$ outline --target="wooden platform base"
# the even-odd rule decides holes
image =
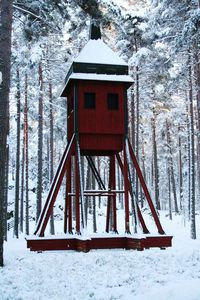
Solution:
[[[146,235],[143,237],[126,236],[122,237],[118,236],[106,237],[94,237],[87,239],[79,238],[78,236],[74,237],[66,238],[65,237],[61,238],[49,238],[45,237],[43,238],[35,237],[31,238],[27,237],[27,247],[32,251],[67,250],[73,250],[87,252],[93,249],[129,249],[142,250],[154,247],[157,247],[163,249],[167,247],[172,247],[172,236],[160,235],[153,236],[149,235]]]

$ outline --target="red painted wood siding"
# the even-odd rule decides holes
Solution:
[[[105,134],[124,134],[124,102],[123,98],[124,90],[124,84],[122,83],[98,82],[84,81],[79,81],[78,86],[78,94],[79,116],[79,132],[82,133]],[[119,95],[119,110],[108,110],[107,105],[107,93],[115,93]],[[96,109],[84,109],[84,93],[88,93],[87,92],[96,93]]]
[[[104,155],[105,152],[118,152],[123,150],[123,140],[125,131],[124,110],[124,106],[127,105],[124,101],[124,92],[126,91],[126,87],[124,83],[91,81],[78,81],[78,123],[80,138],[80,146],[82,151],[91,155],[92,151],[99,155]],[[96,93],[96,109],[88,109],[84,108],[84,93]],[[109,93],[118,94],[118,102],[119,110],[108,110],[107,105],[107,94]],[[68,111],[68,139],[70,139],[74,132],[74,109],[71,114]],[[74,83],[72,83],[67,93],[67,103],[72,101],[74,90]]]

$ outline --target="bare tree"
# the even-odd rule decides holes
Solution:
[[[50,142],[49,140],[50,146],[49,144],[50,148],[50,182],[52,182],[54,175],[53,169],[54,159],[54,153],[53,140],[54,132],[53,127],[54,123],[53,116],[53,103],[52,88],[52,84],[50,78],[49,81],[49,103],[50,107],[49,111],[50,127]],[[54,218],[53,211],[50,218],[50,232],[51,234],[55,234],[54,222]]]
[[[19,69],[17,69],[17,93],[16,97],[17,103],[17,131],[16,135],[17,139],[16,156],[16,167],[15,172],[16,170],[15,177],[15,201],[14,220],[14,236],[19,237],[19,206],[20,186],[20,111],[21,101],[20,84]]]
[[[190,129],[191,149],[190,153],[191,157],[191,166],[190,164],[191,169],[189,170],[191,173],[191,190],[190,194],[191,198],[190,202],[191,206],[191,211],[190,209],[191,215],[190,214],[191,224],[191,237],[192,239],[196,239],[196,230],[195,211],[195,153],[194,138],[195,140],[194,133],[194,116],[193,101],[193,97],[192,78],[192,71],[190,54],[189,52],[189,65],[188,69],[189,83],[189,104],[190,112],[189,110],[190,118]]]
[[[7,154],[6,156],[7,146],[7,137],[9,129],[9,115],[8,111],[9,103],[10,77],[10,69],[11,47],[11,36],[12,14],[12,0],[1,0],[0,3],[0,71],[2,75],[2,83],[0,83],[0,137],[0,266],[3,266],[3,239],[4,225],[3,227],[5,216],[4,212],[5,194],[6,196],[5,190],[6,166],[6,162]]]
[[[166,129],[167,143],[169,151],[168,157],[168,161],[170,169],[170,173],[171,182],[171,186],[174,198],[174,208],[176,213],[180,212],[179,211],[178,208],[177,195],[176,188],[176,184],[174,170],[173,155],[172,148],[172,144],[170,130],[170,124],[168,120],[166,120]]]
[[[28,236],[29,233],[29,187],[28,176],[29,171],[28,156],[29,158],[28,151],[28,78],[26,73],[25,78],[25,90],[24,109],[24,147],[25,165],[25,231]]]
[[[40,62],[38,71],[39,73],[39,86],[40,90],[38,106],[38,165],[37,184],[37,193],[36,212],[36,221],[37,221],[40,215],[42,203],[42,183],[43,175],[42,177],[43,163],[42,155],[43,149],[43,75],[42,66]]]
[[[157,147],[156,129],[156,112],[154,108],[153,110],[152,128],[153,150],[153,154],[154,172],[154,181],[155,195],[155,199],[156,207],[159,211],[161,209],[159,197],[159,175],[158,164]]]

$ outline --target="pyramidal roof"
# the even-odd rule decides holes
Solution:
[[[116,65],[127,66],[127,63],[122,59],[113,51],[100,39],[96,40],[90,39],[89,41],[81,51],[78,56],[74,61],[74,62],[81,63],[88,63],[101,64]]]

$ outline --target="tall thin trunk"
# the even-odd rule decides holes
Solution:
[[[191,237],[192,239],[196,239],[196,229],[195,210],[195,157],[194,132],[194,117],[193,102],[193,98],[192,79],[192,72],[191,61],[189,57],[189,65],[188,69],[189,81],[189,95],[190,115],[190,127],[191,147]]]
[[[167,138],[167,142],[169,149],[169,156],[170,172],[172,188],[174,199],[174,208],[176,213],[178,213],[179,212],[178,207],[177,196],[176,189],[176,185],[174,171],[173,159],[172,152],[172,147],[170,131],[170,125],[168,120],[166,120],[166,128]]]
[[[24,149],[24,137],[23,140],[22,154],[21,165],[21,186],[20,203],[20,231],[23,232],[23,228],[24,214],[24,162],[25,158]]]
[[[15,201],[14,220],[14,236],[19,237],[19,205],[20,185],[20,124],[20,117],[21,103],[20,105],[21,100],[20,87],[20,82],[19,69],[17,69],[17,93],[16,97],[17,103],[17,135],[16,133],[17,138],[16,157],[16,165],[15,184]]]
[[[131,90],[131,140],[133,149],[135,149],[135,101],[134,92],[135,91]]]
[[[29,176],[29,172],[28,149],[28,78],[26,73],[25,78],[25,91],[24,110],[24,146],[25,164],[25,231],[26,235],[29,235],[29,184],[28,180]]]
[[[179,192],[180,196],[179,194],[180,204],[180,210],[184,209],[183,208],[183,178],[182,161],[182,147],[181,132],[180,123],[178,126],[178,133],[179,133],[178,137],[179,153]]]
[[[197,118],[196,123],[197,128],[197,132],[200,132],[200,65],[199,58],[198,47],[196,44],[194,47],[195,71],[195,75],[196,81],[195,79],[196,91],[196,100]],[[197,151],[197,161],[196,159],[197,167],[197,171],[196,169],[197,175],[198,191],[198,195],[197,199],[199,199],[200,197],[200,134],[197,134],[197,143],[196,147]]]
[[[139,102],[139,68],[140,67],[136,66],[136,83],[135,81],[136,89],[136,136],[135,140],[136,152],[136,156],[139,163],[139,117],[140,113]],[[135,179],[136,181],[135,183],[136,187],[136,199],[139,199],[139,183],[138,176],[137,175]]]
[[[156,113],[154,108],[153,112],[152,127],[153,135],[152,140],[153,138],[153,152],[154,170],[154,180],[155,198],[156,207],[159,211],[161,209],[159,197],[159,175],[158,164],[157,147],[156,129]]]
[[[7,137],[9,130],[9,102],[10,80],[10,72],[11,50],[11,39],[12,17],[12,0],[0,0],[0,22],[1,26],[0,35],[0,71],[2,74],[2,83],[0,83],[0,146],[0,267],[4,265],[3,256],[3,251],[4,229],[4,221],[6,217],[4,209],[4,203],[8,201],[5,198],[6,195],[5,190],[6,167],[8,155],[7,155]]]
[[[188,177],[187,175],[188,181],[188,218],[190,221],[190,215],[191,203],[191,144],[190,127],[190,118],[188,105],[186,105],[187,109],[187,161]]]
[[[145,156],[144,145],[144,141],[143,130],[142,133],[142,158],[141,156],[142,162],[142,170],[145,182],[146,182],[146,177],[145,162]],[[140,191],[141,189],[141,205],[142,209],[144,205],[144,199],[145,201],[144,195],[141,187]]]
[[[171,193],[171,181],[170,170],[170,166],[169,157],[167,160],[167,167],[168,183],[168,195],[169,211],[169,219],[172,220],[172,208]]]
[[[43,150],[43,75],[42,66],[40,62],[39,67],[39,86],[40,92],[38,104],[38,163],[37,182],[37,193],[36,212],[36,221],[37,221],[39,217],[41,212],[42,202],[42,186],[43,178],[42,174],[43,170],[43,154],[42,156]]]
[[[54,155],[53,138],[53,103],[52,88],[52,84],[50,80],[49,85],[49,102],[50,106],[49,110],[50,128],[50,182],[52,182],[54,175],[53,164],[54,166]],[[55,234],[54,221],[54,216],[53,211],[50,218],[50,232],[52,235]]]
[[[4,206],[3,211],[4,209],[4,217],[5,215],[4,220],[4,240],[7,241],[7,210],[8,200],[7,202],[8,194],[8,180],[9,164],[9,146],[7,146],[6,157],[5,174],[5,191]]]

